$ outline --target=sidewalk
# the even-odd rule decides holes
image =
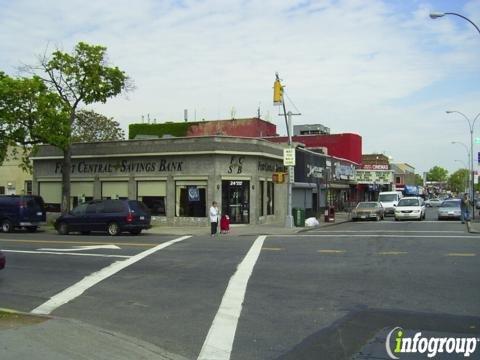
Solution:
[[[286,228],[278,224],[232,225],[230,227],[230,233],[221,236],[245,236],[268,235],[287,235],[299,233],[312,230],[336,225],[350,221],[350,213],[340,212],[335,215],[336,217],[335,222],[326,223],[321,219],[320,225],[316,227],[300,227]],[[193,235],[195,236],[210,235],[210,227],[202,226],[180,226],[156,225],[144,233],[164,235]]]
[[[480,219],[476,218],[475,220],[470,221],[465,224],[467,224],[467,228],[470,234],[471,233],[480,233]]]
[[[86,359],[103,360],[129,360],[133,359],[172,360],[186,360],[184,357],[170,353],[152,344],[124,335],[92,326],[79,321],[11,312],[0,312],[0,351],[2,360],[36,359],[63,360],[82,360]],[[8,317],[13,317],[12,321]]]

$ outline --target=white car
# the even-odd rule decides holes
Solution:
[[[405,197],[400,199],[397,206],[396,205],[394,216],[396,221],[403,220],[408,220],[412,219],[417,220],[421,220],[425,219],[425,205],[423,199],[419,197]]]
[[[428,207],[438,207],[442,204],[443,200],[439,198],[432,198],[425,201],[425,206]]]

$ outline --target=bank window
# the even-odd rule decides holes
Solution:
[[[267,182],[267,215],[273,215],[274,213],[274,183],[272,182]]]
[[[30,180],[26,180],[24,184],[24,188],[25,194],[30,195],[32,195],[32,181]]]
[[[39,185],[39,195],[44,199],[45,207],[47,212],[60,212],[62,192],[61,183],[59,182],[39,182],[38,187]]]
[[[116,182],[112,181],[110,182],[106,181],[108,182],[102,182],[102,199],[128,199],[128,182],[124,182],[118,181]]]
[[[152,215],[161,216],[166,216],[166,181],[137,181],[137,200],[143,202],[150,211]]]
[[[4,195],[5,193],[5,187],[4,186],[0,186],[0,195]]]
[[[260,216],[264,216],[264,186],[265,182],[264,181],[260,181]]]
[[[175,204],[176,211],[175,216],[180,217],[206,217],[206,197],[207,181],[176,181]]]

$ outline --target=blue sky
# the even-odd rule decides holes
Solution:
[[[353,132],[363,136],[363,153],[384,152],[398,162],[409,162],[421,173],[437,164],[454,172],[460,164],[454,160],[466,160],[465,150],[460,146],[450,145],[451,141],[470,142],[466,120],[456,114],[446,115],[445,110],[458,110],[473,118],[480,110],[480,34],[467,22],[453,15],[434,20],[428,16],[431,11],[458,12],[480,25],[480,0],[463,1],[451,0],[410,1],[350,0],[247,0],[156,1],[152,0],[126,1],[65,1],[0,0],[0,49],[0,69],[12,75],[18,74],[17,67],[23,63],[35,64],[36,56],[57,47],[69,52],[79,40],[107,46],[110,61],[124,70],[135,81],[136,91],[92,108],[116,119],[125,128],[148,114],[159,122],[183,119],[183,110],[188,108],[190,120],[230,118],[233,111],[236,118],[255,116],[259,106],[263,117],[277,124],[280,133],[285,133],[284,124],[272,102],[272,88],[275,71],[279,72],[286,85],[286,92],[303,115],[295,118],[296,123],[321,123],[331,128],[332,132]],[[480,123],[474,134],[480,138]]]

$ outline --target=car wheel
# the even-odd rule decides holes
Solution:
[[[12,232],[13,230],[13,225],[11,221],[7,219],[6,219],[2,221],[1,226],[3,232],[8,233]]]
[[[140,234],[142,230],[140,229],[136,229],[134,230],[130,230],[130,234],[134,235],[138,235]]]
[[[120,233],[120,228],[118,224],[114,222],[108,224],[107,231],[109,235],[114,236],[119,235]]]
[[[29,226],[31,227],[27,227],[27,231],[32,233],[37,231],[37,226]]]
[[[69,231],[68,224],[64,222],[60,222],[62,223],[58,224],[58,230],[57,230],[60,235],[68,235]]]
[[[399,221],[400,220],[396,217],[395,216],[395,221]]]

